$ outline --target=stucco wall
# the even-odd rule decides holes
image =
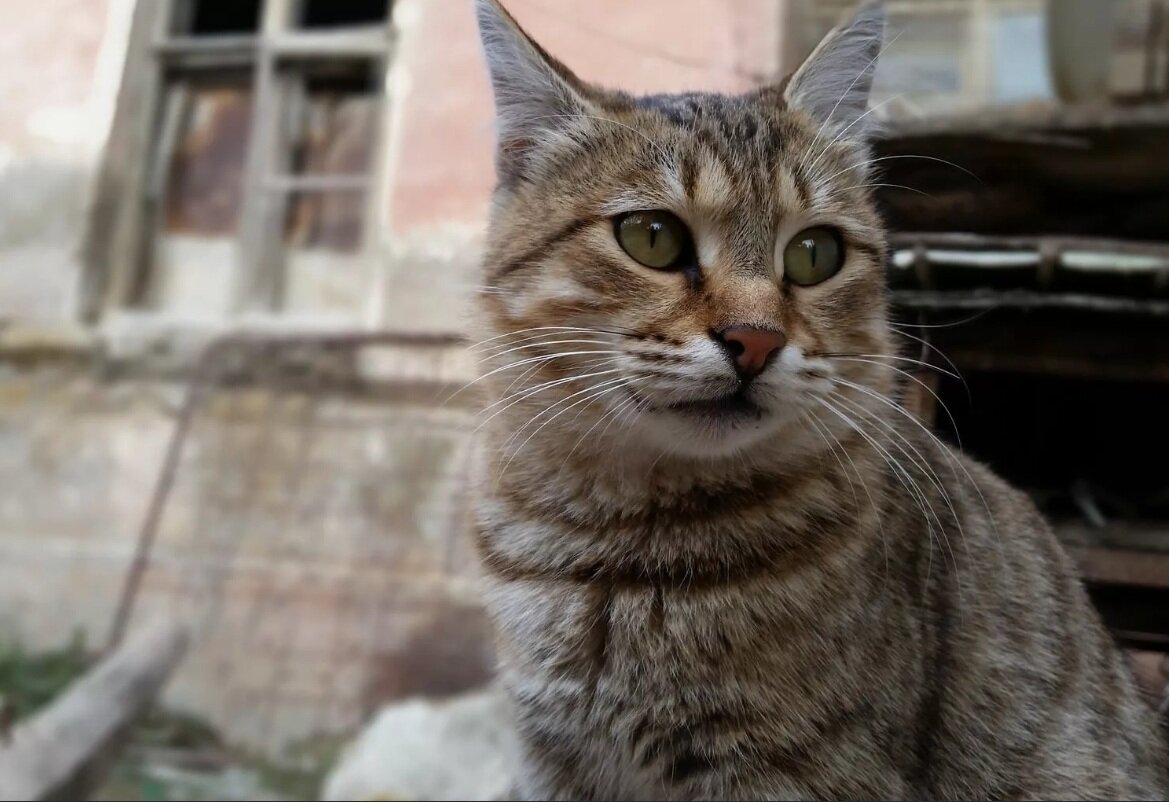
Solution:
[[[92,179],[107,132],[118,85],[128,29],[132,0],[46,0],[34,3],[0,0],[0,17],[6,21],[0,30],[0,326],[5,318],[66,321],[75,314],[80,263],[79,254]]]

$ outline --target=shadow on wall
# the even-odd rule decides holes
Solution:
[[[372,660],[370,679],[364,693],[363,708],[368,718],[385,704],[394,700],[414,697],[443,698],[485,686],[494,675],[496,658],[493,647],[490,622],[481,606],[453,600],[438,601],[423,615],[410,633],[394,646],[394,650],[382,652]]]
[[[0,319],[44,320],[70,318],[74,311],[80,266],[78,236],[84,229],[91,174],[76,163],[38,158],[16,161],[0,166]]]

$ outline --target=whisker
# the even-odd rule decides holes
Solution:
[[[490,337],[468,346],[472,351],[485,344],[526,333],[540,331],[575,332],[584,332],[593,333],[600,332],[632,337],[639,337],[633,330],[623,330],[612,328],[597,328],[562,326],[541,326],[516,330]]]
[[[497,400],[480,410],[480,414],[487,411],[500,404],[517,398],[521,400],[530,396],[531,393],[559,385],[560,382],[570,381],[573,376],[569,376],[544,381],[531,387],[524,387],[515,393],[503,396]],[[610,358],[599,358],[601,365],[613,365]],[[578,373],[574,376],[582,378],[595,375],[592,373]],[[611,370],[618,370],[614,366]]]
[[[936,157],[921,155],[906,154],[886,156],[870,159],[843,169],[824,179],[826,183],[847,172],[877,163],[890,160],[915,159],[937,162],[950,166],[964,173],[981,184],[985,185],[984,181],[971,171],[951,161]]]
[[[606,334],[635,339],[643,338],[632,330],[624,331],[617,329],[613,329],[590,327],[541,327],[534,330],[520,330],[506,336],[493,338],[468,346],[468,350],[476,351],[503,348],[519,343],[548,338]]]
[[[611,409],[600,417],[577,439],[562,463],[562,467],[567,464],[579,447],[595,429],[599,424],[611,416],[615,414],[616,410],[637,399],[635,396],[631,395],[619,404],[618,407]]]
[[[891,409],[899,413],[924,433],[930,443],[940,450],[944,457],[950,461],[952,467],[956,467],[961,470],[970,485],[978,495],[986,512],[999,544],[1000,558],[1003,558],[1001,547],[1001,536],[989,504],[977,482],[958,458],[933,432],[920,421],[906,410],[891,400],[872,390],[841,379],[833,380],[869,395]]]
[[[856,84],[874,65],[885,52],[894,45],[905,31],[900,31],[879,49],[877,53],[861,70],[840,96],[830,112],[824,119],[808,147],[801,156],[799,163],[804,165],[812,149],[819,140],[825,129],[842,102]]]
[[[483,355],[479,357],[479,362],[486,362],[517,351],[527,350],[559,345],[574,345],[578,344],[604,346],[611,346],[615,344],[607,340],[574,338],[554,340],[542,339],[537,341],[504,349],[493,353]]]
[[[513,406],[539,393],[563,384],[588,378],[593,378],[604,375],[609,375],[619,372],[619,368],[573,376],[541,384],[535,388],[519,394],[514,400],[497,410],[490,416],[476,427],[472,434],[477,433],[493,419]],[[490,405],[495,406],[509,400],[505,398]]]
[[[956,364],[943,352],[936,345],[921,337],[901,331],[895,331],[896,335],[904,337],[919,343],[923,346],[923,357],[925,349],[931,350],[944,360],[969,393],[969,389],[965,380]]]
[[[864,358],[878,360],[886,359],[911,363],[956,379],[962,381],[961,375],[950,372],[938,366],[925,361],[897,355],[883,354],[873,354],[838,352],[830,352],[817,355],[822,358],[842,360],[848,358]]]
[[[979,311],[969,316],[958,321],[940,324],[908,323],[904,323],[890,322],[889,325],[895,329],[911,328],[928,329],[951,328],[972,322],[994,311],[994,308],[988,308]]]
[[[873,183],[858,184],[841,187],[834,191],[827,194],[826,197],[830,199],[835,197],[843,193],[858,189],[875,188],[896,188],[901,189],[921,195],[936,201],[937,197],[927,192],[901,184],[884,182],[875,182]]]
[[[518,436],[541,417],[566,402],[583,395],[584,397],[561,409],[542,423],[515,449],[511,453],[507,461],[500,471],[501,475],[505,472],[515,458],[531,440],[550,423],[577,406],[594,400],[628,383],[627,377],[619,377],[595,385],[561,399],[539,413],[514,432],[500,448],[501,452],[506,451]]]
[[[809,413],[813,422],[819,425],[839,448],[844,457],[849,463],[860,482],[865,492],[874,515],[881,540],[885,559],[887,578],[889,567],[889,558],[888,539],[884,529],[881,511],[877,506],[873,496],[864,477],[846,448],[841,444],[832,431],[815,413],[815,409],[809,409]]]
[[[812,426],[814,431],[818,433],[829,451],[836,460],[841,470],[841,474],[849,481],[850,487],[854,502],[859,509],[859,499],[856,493],[856,490],[851,478],[848,474],[834,444],[828,440],[832,434],[829,429],[826,435],[818,420],[812,417],[812,410],[810,409],[802,413],[800,418],[808,421]]]
[[[906,491],[924,517],[931,544],[929,565],[932,566],[932,546],[934,535],[934,520],[941,526],[939,518],[918,484],[902,465],[868,433],[864,430],[844,412],[831,403],[828,399],[820,397],[821,403],[871,445],[889,466],[894,476]],[[927,566],[927,578],[930,570]]]
[[[890,441],[891,445],[907,458],[925,477],[941,497],[953,520],[960,543],[968,549],[966,533],[961,522],[961,517],[958,513],[951,497],[940,477],[917,448],[902,434],[880,416],[860,405],[850,402],[841,396],[833,394],[834,399],[862,417],[870,420],[900,440],[903,445]],[[938,532],[953,564],[960,597],[962,593],[959,563],[947,533],[945,526],[935,512],[934,517],[938,524]],[[906,451],[906,447],[913,452],[917,459]],[[954,472],[955,483],[959,479]]]
[[[440,403],[440,408],[444,406],[471,387],[496,374],[534,363],[548,362],[557,359],[575,356],[598,355],[620,355],[624,353],[616,350],[584,350],[580,351],[561,352],[533,357],[529,357],[500,367],[476,377],[456,390]]]
[[[608,425],[600,432],[599,439],[603,440],[608,430],[611,426],[613,422],[620,418],[620,415],[632,408],[634,414],[621,424],[624,426],[630,426],[640,418],[649,402],[632,395],[631,398],[634,402],[632,406],[623,406],[620,412],[612,416]]]
[[[807,168],[808,173],[813,171],[827,153],[849,130],[863,119],[869,115],[895,100],[899,100],[901,96],[897,95],[869,108],[838,133],[834,139],[822,148],[811,164]]]
[[[512,381],[501,393],[501,397],[508,396],[516,385],[524,382],[542,367],[549,363],[545,362],[537,362],[525,370],[523,374]],[[588,360],[581,362],[578,367],[581,369],[590,370],[594,368],[605,364],[611,362],[612,357],[601,357],[596,359]]]
[[[919,450],[901,433],[891,424],[879,415],[852,401],[838,394],[832,394],[835,399],[849,408],[856,414],[869,416],[873,421],[899,440],[904,446],[893,443],[927,478],[947,503],[960,533],[962,534],[961,519],[953,505],[951,498],[940,477]],[[841,382],[846,386],[860,390],[860,385]],[[914,457],[905,451],[905,446],[913,452]],[[872,393],[873,397],[885,398],[876,393]],[[953,476],[957,481],[957,474]]]
[[[937,393],[923,381],[909,372],[894,365],[890,365],[874,360],[855,357],[837,357],[838,361],[848,361],[869,364],[889,369],[916,383],[932,396],[948,417],[956,435],[959,440],[958,445],[962,447],[956,421],[948,407]]]
[[[820,397],[820,402],[827,408],[843,420],[846,424],[871,445],[886,462],[902,484],[915,500],[928,503],[921,488],[900,462],[871,435],[862,428],[843,410],[831,403],[828,398]],[[932,506],[927,510],[919,504],[923,514],[927,516],[927,521],[931,527],[933,522],[928,521],[930,516],[940,524],[940,520],[932,510]]]
[[[556,115],[544,115],[533,119],[551,119],[555,118],[570,119],[588,119],[610,123],[623,128],[641,137],[661,154],[667,165],[672,161],[671,155],[659,144],[653,141],[649,136],[633,127],[624,123],[602,116],[582,114],[558,114]]]

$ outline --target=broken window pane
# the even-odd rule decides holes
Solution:
[[[145,258],[150,274],[137,295],[144,301],[169,311],[196,316],[227,313],[236,277],[234,253],[244,198],[244,173],[253,106],[247,73],[213,79],[173,81],[167,89],[155,154],[147,210],[149,237]]]
[[[165,206],[165,229],[171,232],[212,236],[233,235],[237,230],[243,199],[243,182],[252,112],[252,91],[247,85],[188,85],[184,87],[186,99],[175,129],[175,147],[167,172]]]
[[[371,162],[375,116],[379,103],[372,82],[367,79],[356,81],[342,76],[336,78],[312,77],[305,80],[305,98],[291,138],[293,173],[308,175],[356,175],[367,173]]]
[[[288,144],[290,180],[301,189],[290,194],[286,230],[286,242],[293,247],[353,251],[361,246],[367,185],[372,168],[373,150],[380,96],[368,63],[354,62],[347,65],[332,65],[327,73],[317,69],[310,75],[297,75],[300,102],[291,104],[286,140]]]
[[[319,248],[343,251],[354,251],[360,247],[364,226],[365,192],[352,190],[332,191],[306,191],[293,194],[290,201],[286,230],[286,241],[289,246],[300,248]]]
[[[189,0],[177,7],[173,28],[175,33],[181,35],[207,35],[255,33],[259,30],[261,0]]]
[[[965,63],[969,57],[970,45],[967,34],[967,16],[963,13],[891,14],[888,25],[892,36],[896,36],[896,47],[890,47],[882,56],[873,87],[874,105],[897,95],[924,108],[946,108],[960,103],[966,86]]]
[[[389,0],[305,0],[301,20],[303,28],[331,28],[366,25],[384,22],[388,17],[390,4]]]

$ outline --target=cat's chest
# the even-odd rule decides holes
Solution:
[[[770,632],[786,632],[790,643],[815,625],[809,614],[816,606],[758,582],[743,585],[676,587],[648,584],[581,583],[534,579],[522,581],[491,581],[488,590],[489,605],[495,619],[503,653],[510,667],[526,676],[571,685],[579,691],[595,692],[599,688],[620,694],[653,692],[660,695],[680,694],[686,686],[705,687],[736,675],[747,676],[761,659],[777,659]]]
[[[662,798],[660,783],[691,755],[733,751],[758,739],[783,738],[834,705],[840,696],[820,670],[838,655],[812,624],[812,602],[802,605],[763,583],[725,587],[677,587],[567,583],[547,580],[497,581],[490,583],[488,598],[498,627],[507,683],[516,701],[522,732],[555,733],[554,743],[565,745],[575,761],[606,768],[595,780],[612,790],[614,798]]]

